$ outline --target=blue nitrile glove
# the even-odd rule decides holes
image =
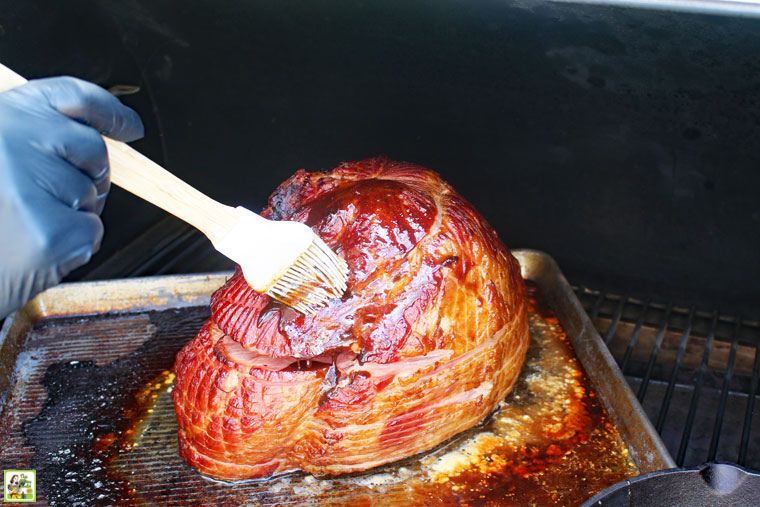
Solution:
[[[57,283],[72,270],[86,263],[99,248],[103,232],[100,216],[110,184],[107,151],[100,133],[121,141],[132,141],[143,136],[143,125],[138,115],[105,90],[93,84],[69,77],[34,80],[0,95],[0,319],[21,306],[34,295]]]

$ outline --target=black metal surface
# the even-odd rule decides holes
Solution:
[[[698,373],[690,403],[686,422],[681,439],[676,460],[678,464],[683,464],[687,447],[691,434],[702,387],[705,373],[707,368],[710,352],[711,352],[715,333],[715,327],[717,323],[717,313],[716,311],[710,330],[704,350],[703,358]]]
[[[673,304],[669,303],[666,311],[660,324],[654,347],[652,348],[645,375],[637,393],[637,397],[639,401],[643,400],[646,394],[646,389],[649,384],[655,363],[667,328],[667,324],[672,310]]]
[[[735,364],[736,354],[738,343],[738,331],[741,325],[741,317],[736,319],[734,335],[731,344],[730,354],[727,366],[724,373],[723,384],[721,391],[715,422],[711,437],[707,460],[712,461],[716,460],[717,449],[725,415],[730,382],[732,378]],[[757,348],[755,355],[758,355]]]
[[[755,357],[752,376],[745,414],[742,429],[742,435],[738,463],[745,464],[747,456],[750,435],[756,396],[759,379],[760,369],[760,352]]]
[[[694,314],[694,307],[692,306],[689,311],[688,320],[680,340],[675,363],[672,368],[663,401],[659,410],[655,426],[658,432],[661,434],[672,398],[675,387],[678,372],[680,368],[686,349],[692,326]],[[751,413],[747,414],[751,417]]]
[[[757,500],[760,496],[760,474],[729,464],[709,464],[686,470],[671,470],[654,472],[640,476],[629,481],[624,481],[601,492],[584,503],[582,507],[602,506],[609,507],[673,505],[716,507],[747,507],[757,505]]]

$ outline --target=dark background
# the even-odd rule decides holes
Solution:
[[[28,77],[72,74],[106,86],[139,85],[140,92],[123,98],[143,115],[147,138],[133,145],[209,195],[228,203],[260,208],[271,190],[298,168],[327,169],[339,162],[381,154],[436,168],[490,220],[509,246],[537,248],[552,254],[573,283],[727,307],[757,317],[760,307],[760,19],[648,11],[616,7],[560,5],[537,1],[231,2],[205,1],[81,1],[53,2],[0,0],[0,61]],[[163,216],[163,212],[115,188],[104,214],[108,234],[93,267],[115,253]]]

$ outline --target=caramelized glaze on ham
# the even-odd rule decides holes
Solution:
[[[276,190],[262,214],[272,219],[301,221],[311,226],[348,264],[351,272],[346,294],[312,316],[305,316],[249,288],[239,270],[211,299],[212,315],[197,335],[177,356],[174,401],[179,427],[180,453],[187,462],[208,476],[229,480],[258,478],[298,469],[319,475],[337,475],[365,470],[427,450],[484,419],[511,390],[524,360],[529,340],[524,289],[518,264],[485,220],[432,170],[379,158],[342,165],[324,174],[299,171]]]

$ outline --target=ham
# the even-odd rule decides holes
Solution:
[[[361,471],[425,451],[483,420],[512,389],[523,363],[529,342],[526,301],[519,265],[481,215],[434,172],[418,166],[379,158],[343,164],[331,171],[311,173],[300,170],[273,193],[263,215],[273,219],[306,222],[351,268],[347,293],[310,317],[301,314],[248,287],[239,269],[212,297],[210,319],[176,357],[174,397],[180,452],[186,461],[205,475],[226,480],[259,478],[299,469],[317,475],[337,475]]]

